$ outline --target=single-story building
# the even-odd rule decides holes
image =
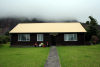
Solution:
[[[38,44],[42,43],[50,45],[84,45],[85,43],[85,35],[86,31],[83,27],[79,22],[71,22],[69,23],[21,23],[16,26],[10,31],[11,37],[11,46],[15,46],[19,45],[26,46],[32,46],[36,44],[36,43]]]

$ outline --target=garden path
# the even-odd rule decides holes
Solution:
[[[50,52],[48,58],[44,67],[61,67],[59,60],[59,57],[57,51],[56,46],[51,46]]]

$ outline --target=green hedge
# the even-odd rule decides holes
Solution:
[[[6,43],[10,41],[10,37],[5,35],[1,35],[3,36],[0,36],[0,44],[2,44]]]

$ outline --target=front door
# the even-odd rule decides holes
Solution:
[[[56,36],[51,35],[51,41],[53,46],[57,45],[56,44]]]

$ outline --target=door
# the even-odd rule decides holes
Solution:
[[[56,46],[56,36],[51,35],[51,38],[52,46]]]

